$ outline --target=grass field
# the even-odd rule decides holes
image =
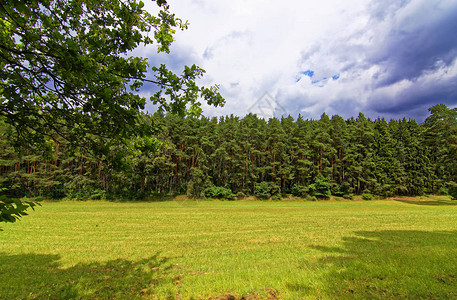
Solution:
[[[0,233],[0,299],[7,299],[110,299],[114,298],[227,299],[251,298],[268,299],[415,298],[447,299],[457,297],[457,202],[441,197],[372,201],[330,201],[310,202],[288,201],[275,202],[245,201],[176,201],[149,203],[71,202],[47,202],[18,223],[0,225],[5,230]]]

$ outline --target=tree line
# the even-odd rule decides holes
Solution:
[[[233,115],[217,118],[181,116],[161,113],[143,116],[142,122],[152,123],[161,128],[155,136],[130,138],[130,146],[125,143],[117,145],[111,143],[110,154],[98,158],[82,147],[76,148],[57,136],[48,140],[48,150],[38,154],[25,148],[15,148],[8,138],[13,129],[4,122],[0,123],[1,136],[0,183],[2,193],[17,197],[80,198],[85,199],[116,198],[141,199],[160,194],[186,194],[192,197],[220,197],[229,198],[253,195],[264,198],[291,195],[302,197],[350,196],[354,194],[372,194],[385,197],[397,195],[419,195],[441,192],[455,193],[457,177],[457,110],[440,103],[429,109],[431,114],[424,123],[404,119],[387,121],[383,118],[372,120],[361,113],[355,118],[344,119],[337,115],[330,117],[325,113],[317,120],[289,117],[262,119],[251,113],[242,118]]]

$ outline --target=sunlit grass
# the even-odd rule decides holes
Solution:
[[[32,298],[157,298],[204,299],[221,297],[229,293],[239,298],[248,295],[260,298],[279,297],[284,299],[391,298],[457,298],[457,203],[442,197],[425,198],[373,201],[332,201],[310,202],[291,201],[273,202],[247,201],[175,201],[154,203],[48,202],[18,223],[1,225],[4,231],[0,233],[0,299]]]

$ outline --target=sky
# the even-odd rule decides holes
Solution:
[[[384,117],[388,119],[411,118],[421,122],[429,115],[428,108],[441,102],[451,107],[457,107],[457,0],[345,0],[321,0],[317,1],[289,0],[276,1],[268,0],[169,0],[170,10],[178,17],[189,22],[189,29],[177,32],[170,54],[158,54],[155,47],[140,48],[136,54],[146,57],[153,66],[163,62],[175,72],[181,72],[184,65],[196,64],[206,70],[205,77],[198,83],[205,85],[220,84],[220,92],[227,102],[222,109],[203,105],[204,116],[243,115],[253,112],[265,118],[284,115],[301,116],[310,119],[319,119],[324,112],[331,116],[337,114],[345,118],[356,117],[361,111],[370,118]],[[153,91],[146,87],[141,93],[147,97]],[[150,2],[151,12],[155,9]]]

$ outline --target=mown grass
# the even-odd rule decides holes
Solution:
[[[442,197],[434,198],[425,198],[373,201],[272,202],[250,201],[175,201],[155,203],[63,202],[46,202],[29,216],[14,224],[1,225],[4,231],[0,233],[0,299],[7,299],[113,299],[151,298],[156,299],[208,299],[249,297],[293,299],[392,298],[457,298],[457,203]]]

